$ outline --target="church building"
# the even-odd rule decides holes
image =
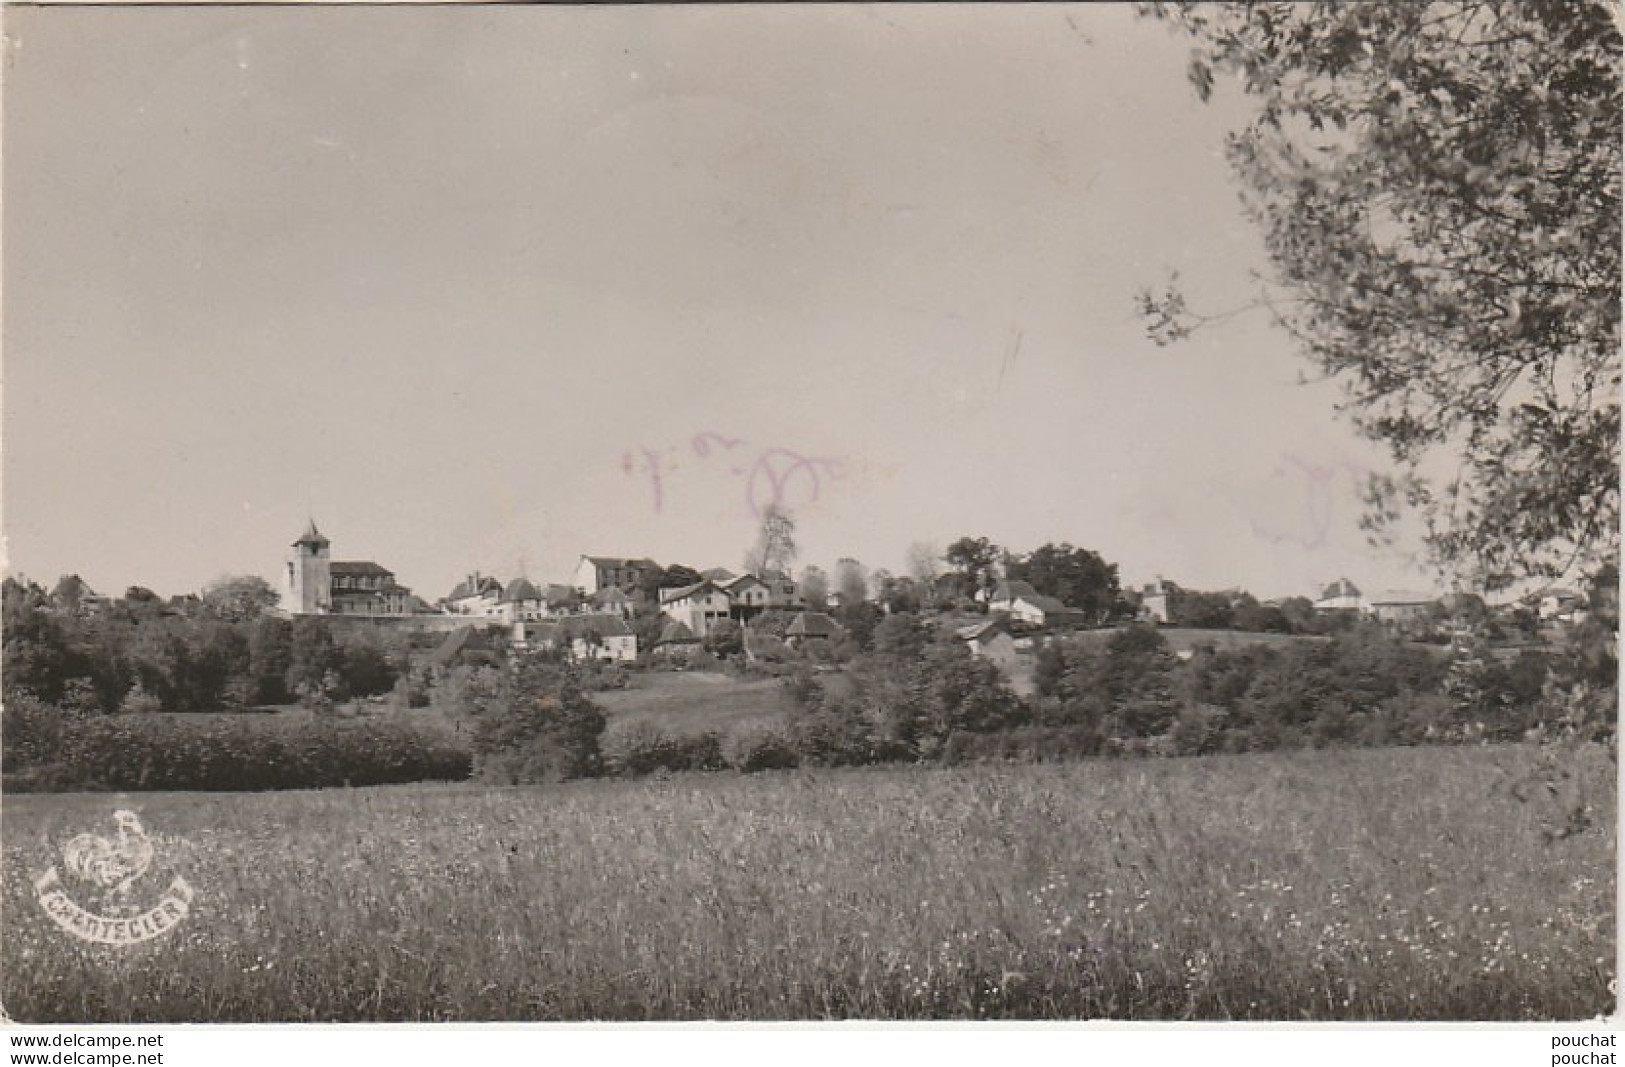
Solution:
[[[335,561],[330,558],[330,542],[311,521],[306,530],[293,544],[282,593],[284,610],[291,615],[398,616],[414,614],[415,600],[409,589],[398,584],[392,572],[372,561]]]

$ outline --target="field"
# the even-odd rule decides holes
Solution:
[[[2,998],[8,1015],[22,1021],[998,1018],[1011,1019],[1578,1019],[1612,1011],[1615,956],[1615,770],[1602,751],[1570,754],[1575,777],[1517,798],[1542,755],[1530,746],[1342,751],[1049,765],[702,775],[518,789],[427,785],[258,795],[56,795],[5,799]],[[86,946],[52,927],[33,898],[32,878],[58,860],[53,848],[85,829],[110,835],[117,806],[136,809],[168,866],[137,887],[148,893],[179,871],[197,891],[190,915],[169,935],[134,949]],[[1575,799],[1590,800],[1592,824],[1566,819]]]
[[[747,722],[780,723],[794,707],[783,685],[776,679],[742,681],[721,673],[660,671],[634,674],[629,689],[594,692],[590,697],[602,708],[610,722],[645,722],[661,727],[671,735],[702,733],[706,731],[726,732],[731,727]]]

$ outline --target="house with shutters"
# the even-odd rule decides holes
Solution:
[[[634,559],[582,555],[576,569],[574,585],[586,596],[591,597],[611,587],[617,588],[634,597],[645,582],[655,580],[662,571],[659,564],[647,558]]]

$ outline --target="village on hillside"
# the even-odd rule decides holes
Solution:
[[[1498,636],[1529,638],[1584,620],[1586,597],[1569,589],[1550,588],[1492,609],[1474,595],[1391,590],[1367,594],[1345,576],[1329,583],[1314,596],[1259,601],[1243,591],[1197,592],[1160,577],[1137,589],[1119,589],[1112,565],[1105,609],[1070,605],[1039,582],[1018,576],[1020,559],[988,552],[981,573],[869,574],[852,560],[837,589],[818,568],[806,569],[800,582],[777,566],[741,574],[719,566],[698,571],[680,564],[663,566],[652,559],[582,555],[568,582],[539,582],[522,575],[504,581],[475,570],[432,603],[397,581],[395,572],[373,560],[334,560],[331,542],[312,521],[290,547],[277,607],[286,617],[321,616],[367,621],[428,634],[475,630],[498,634],[517,650],[555,651],[573,660],[681,664],[724,631],[738,634],[740,651],[748,663],[763,646],[794,648],[830,645],[874,624],[870,616],[932,608],[972,654],[1009,666],[1046,636],[1137,621],[1164,627],[1268,633],[1325,633],[1367,619],[1412,637],[1439,640],[1489,625]],[[78,601],[91,606],[101,598],[72,575]]]

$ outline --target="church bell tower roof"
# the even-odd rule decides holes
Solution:
[[[312,518],[308,523],[305,532],[293,543],[295,547],[308,544],[320,547],[330,545],[330,541],[319,532]]]

